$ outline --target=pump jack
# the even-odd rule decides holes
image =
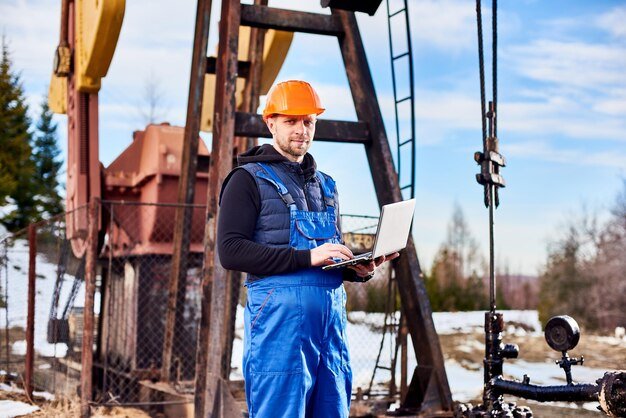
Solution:
[[[332,8],[332,13],[327,15],[271,8],[263,0],[247,5],[234,0],[223,0],[219,32],[220,36],[217,58],[206,58],[211,0],[199,0],[197,10],[187,118],[181,147],[175,154],[181,162],[178,201],[182,203],[203,203],[205,174],[197,170],[199,157],[208,156],[198,137],[199,126],[206,124],[206,116],[201,118],[206,74],[215,73],[214,108],[212,120],[213,140],[208,181],[202,313],[196,372],[196,416],[205,416],[224,404],[221,400],[229,397],[225,386],[229,371],[234,321],[234,307],[238,299],[239,275],[222,270],[215,256],[215,223],[219,185],[232,166],[234,145],[240,150],[254,142],[253,138],[270,136],[259,115],[255,114],[263,84],[269,86],[276,74],[265,61],[266,32],[272,29],[290,33],[302,32],[333,36],[338,39],[359,122],[322,120],[318,123],[316,139],[361,144],[365,147],[380,205],[401,200],[401,193],[365,53],[354,13],[362,10],[373,14],[381,1],[324,0],[321,4]],[[142,193],[124,180],[124,171],[132,167],[132,160],[123,154],[108,168],[103,171],[98,161],[97,93],[110,63],[121,27],[125,4],[124,0],[96,3],[62,0],[61,38],[50,93],[51,106],[56,113],[69,113],[68,211],[103,196],[99,185],[105,183],[104,198],[118,197],[118,193]],[[407,246],[407,255],[394,265],[409,331],[413,338],[418,363],[404,404],[406,408],[424,412],[451,411],[452,402],[438,339],[435,331],[413,241]],[[186,268],[183,264],[185,252],[197,250],[202,240],[189,234],[192,223],[190,212],[181,210],[177,215],[173,241],[170,301],[176,300],[177,279]],[[77,256],[84,254],[88,219],[72,218],[68,226],[68,237]],[[247,60],[238,53],[240,28],[251,27]],[[245,78],[241,101],[235,101],[238,79]],[[162,128],[152,127],[144,134],[138,133],[136,141],[148,141],[148,133]],[[167,381],[167,365],[162,368],[161,379]],[[170,350],[165,346],[163,362],[167,362]],[[170,303],[170,312],[175,312],[175,303]]]
[[[234,150],[247,149],[259,137],[271,137],[257,113],[259,96],[265,92],[277,74],[276,67],[269,68],[267,31],[302,32],[337,37],[358,118],[357,122],[322,120],[318,122],[316,140],[362,144],[365,148],[379,205],[401,200],[402,195],[354,12],[374,13],[382,0],[321,0],[322,6],[331,8],[331,14],[315,14],[269,7],[266,0],[255,0],[254,4],[241,4],[239,0],[222,0],[217,58],[206,57],[212,0],[198,0],[187,116],[184,131],[153,126],[151,132],[165,130],[172,135],[170,141],[181,164],[177,202],[182,203],[203,203],[207,193],[206,220],[204,238],[190,235],[191,226],[198,222],[187,209],[178,211],[170,250],[173,266],[170,280],[168,312],[160,379],[168,382],[172,319],[176,312],[176,294],[185,270],[185,254],[191,251],[204,253],[202,314],[197,352],[195,416],[242,416],[228,386],[235,309],[238,299],[240,276],[221,267],[215,253],[217,205],[219,186],[232,166]],[[51,108],[58,113],[68,113],[69,145],[67,209],[72,210],[102,196],[115,197],[130,185],[111,173],[132,166],[132,160],[122,156],[105,171],[98,162],[97,94],[112,57],[124,12],[124,0],[93,3],[74,0],[62,0],[61,36],[50,93]],[[410,238],[406,253],[394,265],[404,313],[418,364],[399,412],[425,415],[451,416],[453,406],[440,346],[414,245]],[[494,314],[485,319],[490,352],[486,356],[485,405],[498,405],[504,392],[531,397],[536,388],[526,382],[518,383],[496,378],[503,359],[517,351],[501,344],[501,318]],[[624,378],[612,374],[591,390],[595,395],[602,393],[608,406],[619,412]],[[76,216],[68,220],[68,233],[75,255],[82,256],[87,246],[87,218]],[[202,125],[213,130],[213,145],[208,173],[204,172],[209,154],[197,134]],[[564,350],[561,365],[567,373],[578,360],[569,358]],[[274,58],[286,55],[285,44],[269,42],[277,46]],[[139,144],[150,136],[148,129],[135,137]],[[206,83],[209,74],[214,74],[214,87]],[[86,406],[92,393],[83,393]],[[172,201],[171,193],[161,199]],[[245,26],[251,29],[243,36]]]

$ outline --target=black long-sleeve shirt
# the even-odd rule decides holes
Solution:
[[[222,188],[218,218],[217,245],[221,264],[227,269],[247,272],[257,276],[261,276],[285,273],[311,267],[310,250],[299,250],[289,247],[275,247],[259,244],[253,241],[256,224],[260,212],[261,204],[260,197],[257,185],[253,177],[247,171],[240,169],[234,171],[226,180]],[[250,162],[276,162],[288,160],[277,152],[271,145],[263,145],[254,148],[238,157],[239,164],[244,164]],[[315,175],[316,165],[314,159],[310,154],[306,154],[301,165],[306,179]],[[344,279],[349,280],[354,280],[356,274],[352,270],[344,269]]]
[[[258,276],[273,274],[278,274],[310,267],[310,250],[299,250],[289,247],[273,247],[256,243],[253,239],[258,215],[260,211],[260,198],[256,182],[248,172],[240,169],[234,172],[222,194],[218,222],[218,247],[220,259],[222,266],[228,269],[248,272]]]

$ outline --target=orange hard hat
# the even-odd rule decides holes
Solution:
[[[263,113],[263,118],[266,119],[274,114],[293,115],[307,115],[314,114],[318,115],[324,112],[324,109],[317,94],[310,84],[304,81],[294,80],[290,80],[276,84],[268,93],[267,99]]]

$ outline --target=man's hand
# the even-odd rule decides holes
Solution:
[[[311,266],[315,267],[334,264],[336,262],[331,259],[348,260],[355,257],[352,252],[346,245],[326,243],[311,250],[310,249],[311,261]]]
[[[353,265],[348,267],[356,272],[357,276],[364,278],[370,278],[373,276],[376,269],[385,262],[392,260],[398,257],[400,253],[396,252],[387,256],[382,256],[366,264],[359,264]]]

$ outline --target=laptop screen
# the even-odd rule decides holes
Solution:
[[[384,205],[382,209],[375,242],[372,252],[373,258],[394,253],[405,248],[407,243],[413,218],[416,200],[414,199]]]

